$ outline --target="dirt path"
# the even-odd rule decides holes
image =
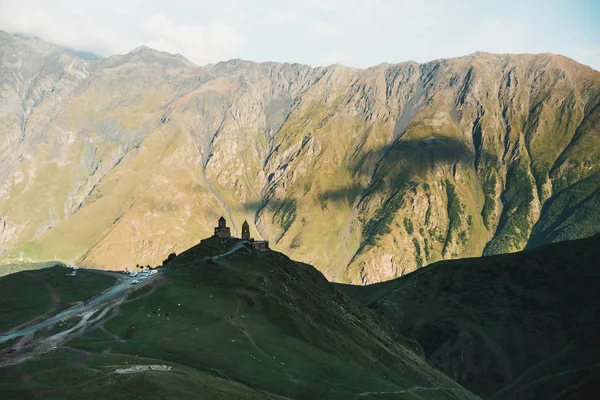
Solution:
[[[163,365],[138,365],[123,369],[116,369],[114,372],[117,374],[126,374],[144,372],[165,371],[169,371],[173,368],[171,366]]]
[[[199,259],[195,260],[196,263],[201,263],[210,260],[218,262],[219,259],[234,253],[244,248],[248,241],[238,241],[233,247],[226,251],[220,254]],[[166,268],[171,269],[175,269],[188,267],[185,265],[176,266],[172,267],[167,266]]]
[[[355,397],[355,400],[359,399],[362,397],[368,396],[400,394],[404,394],[413,392],[426,391],[439,391],[437,390],[446,391],[463,391],[469,393],[466,389],[459,387],[427,387],[415,386],[417,387],[408,388],[403,390],[397,391],[372,392],[364,392]]]
[[[115,285],[108,290],[100,294],[86,302],[78,304],[53,316],[42,321],[7,334],[0,337],[0,343],[6,342],[20,336],[26,336],[31,335],[40,329],[48,327],[62,320],[69,319],[75,316],[84,315],[91,311],[95,312],[99,310],[105,305],[120,298],[129,291],[139,289],[147,285],[153,278],[149,277],[132,288],[132,282],[135,278],[128,277],[120,274],[119,280]]]
[[[66,310],[56,315],[0,337],[0,344],[18,338],[20,338],[7,349],[3,349],[0,367],[19,364],[55,349],[67,342],[91,329],[96,328],[102,319],[109,315],[110,311],[121,303],[130,291],[141,289],[153,280],[151,276],[134,286],[130,285],[134,278],[122,275],[118,275],[119,280],[114,286],[85,302],[81,302]],[[50,327],[62,321],[74,318],[80,318],[78,322],[73,326],[43,338],[36,338],[35,333],[39,330]]]
[[[237,243],[229,250],[216,256],[208,257],[204,260],[201,261],[204,261],[210,259],[214,260],[212,261],[217,261],[221,258],[229,255],[241,249],[245,246],[246,242],[241,241]]]

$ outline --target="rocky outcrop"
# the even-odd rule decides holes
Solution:
[[[313,68],[297,64],[257,63],[233,60],[199,68],[183,58],[145,48],[99,61],[81,60],[42,42],[4,35],[0,44],[0,63],[4,79],[0,88],[0,244],[4,258],[58,259],[107,268],[159,263],[170,252],[187,248],[209,234],[218,216],[224,215],[237,236],[243,219],[249,220],[252,236],[268,239],[275,248],[316,266],[330,279],[363,284],[390,279],[440,259],[515,251],[534,244],[592,234],[599,228],[581,213],[598,219],[596,203],[598,184],[600,73],[566,58],[552,55],[502,55],[482,54],[427,63],[384,64],[364,70],[336,66]],[[569,204],[574,198],[586,211],[578,211]]]

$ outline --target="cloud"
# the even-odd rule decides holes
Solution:
[[[155,14],[146,18],[143,25],[144,44],[155,49],[182,54],[196,63],[203,64],[219,61],[231,57],[241,48],[246,40],[245,36],[226,24],[222,23],[212,23],[207,25],[187,24],[179,24],[160,14]]]
[[[180,53],[196,63],[203,64],[214,62],[233,57],[246,41],[246,36],[227,24],[220,22],[211,22],[203,25],[197,24],[179,23],[163,14],[141,15],[133,8],[126,24],[113,26],[104,18],[95,18],[93,10],[84,9],[72,16],[64,10],[69,4],[62,2],[63,9],[46,6],[43,2],[28,0],[0,0],[0,29],[31,36],[36,36],[54,44],[79,50],[91,51],[103,56],[126,53],[141,45],[146,45],[155,49],[172,53]]]
[[[326,55],[319,60],[318,65],[325,66],[336,64],[340,64],[345,66],[354,67],[357,65],[356,60],[351,56],[347,54],[341,53],[331,53]]]
[[[116,32],[89,19],[79,19],[64,21],[51,9],[32,1],[22,0],[18,1],[2,0],[0,4],[0,28],[13,33],[19,33],[39,37],[45,40],[62,46],[105,54],[111,54],[115,52],[125,52],[130,44],[118,36]]]

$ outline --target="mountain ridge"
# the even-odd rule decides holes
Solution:
[[[596,193],[599,149],[598,131],[600,92],[600,73],[568,59],[549,55],[475,55],[421,64],[410,62],[360,69],[338,66],[312,68],[298,64],[256,63],[237,59],[201,67],[164,53],[143,51],[90,62],[56,52],[40,52],[23,38],[11,45],[4,42],[0,56],[6,79],[1,87],[0,126],[6,134],[0,143],[0,247],[5,261],[58,259],[107,268],[159,263],[170,251],[180,251],[209,233],[219,215],[226,215],[234,233],[244,218],[250,223],[253,236],[270,240],[273,246],[296,259],[316,265],[330,280],[367,283],[387,280],[441,259],[515,251],[531,245],[597,233],[594,221],[600,214]],[[570,199],[576,197],[591,219],[568,208]]]
[[[256,61],[238,58],[219,61],[215,63],[197,64],[187,58],[184,54],[176,53],[171,53],[167,51],[158,50],[146,45],[140,45],[126,53],[122,54],[113,54],[106,56],[99,56],[94,53],[84,49],[74,49],[58,45],[44,40],[43,38],[17,34],[7,32],[0,29],[0,36],[12,38],[16,37],[26,40],[35,40],[55,47],[74,57],[86,60],[92,62],[98,62],[111,57],[119,56],[123,56],[143,50],[149,50],[153,52],[164,54],[177,58],[184,58],[199,68],[210,67],[218,64],[234,62],[243,62],[257,64],[275,64],[297,66],[316,68],[325,68],[338,66],[358,70],[367,70],[377,68],[381,66],[390,66],[403,64],[407,63],[422,64],[466,58],[478,56],[549,56],[554,58],[561,59],[581,65],[597,72],[594,68],[571,58],[558,53],[547,52],[537,53],[498,53],[483,51],[476,51],[467,55],[444,58],[438,58],[420,62],[415,60],[407,60],[396,62],[385,61],[368,67],[355,67],[339,63],[323,65],[311,65],[299,62],[275,61]],[[69,52],[70,51],[101,57],[100,59],[88,59]]]

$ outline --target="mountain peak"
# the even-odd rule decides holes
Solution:
[[[129,54],[134,54],[147,52],[152,53],[160,54],[161,52],[150,47],[145,45],[141,45],[137,47],[129,52]]]

